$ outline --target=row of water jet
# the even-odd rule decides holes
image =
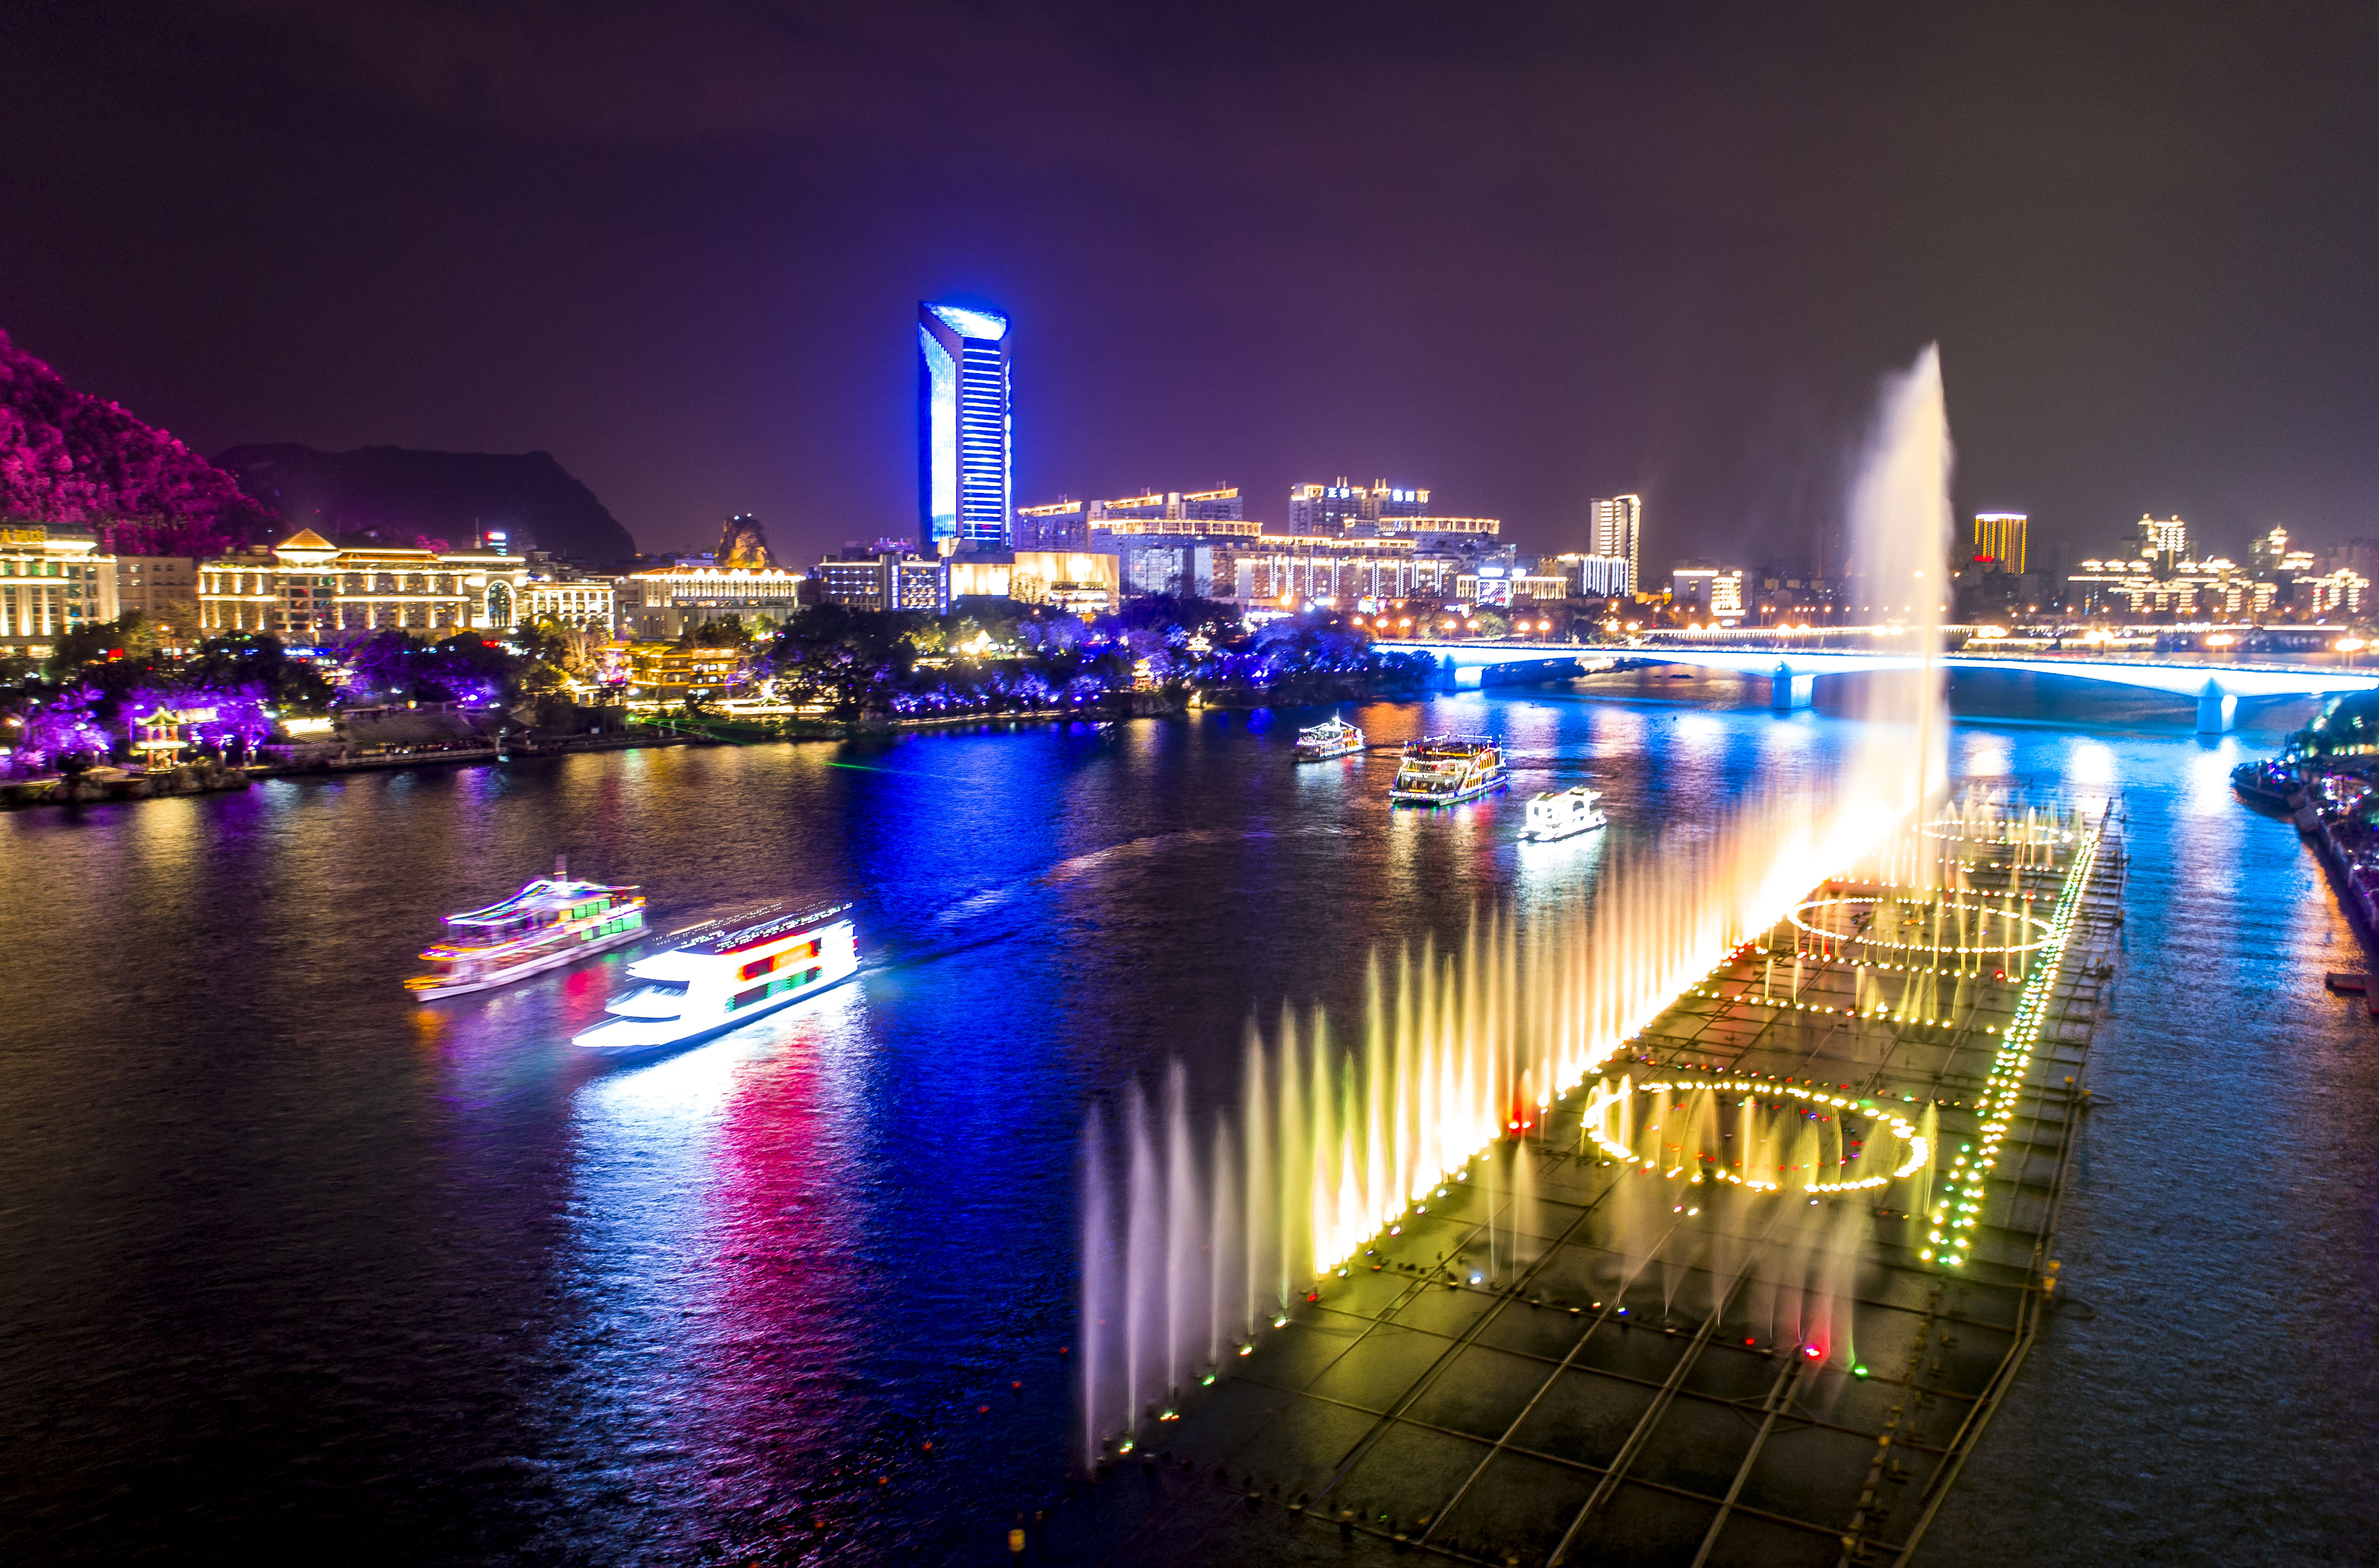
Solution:
[[[1801,795],[1751,801],[1721,828],[1613,857],[1591,890],[1519,927],[1500,912],[1477,920],[1450,951],[1425,942],[1371,960],[1361,1016],[1346,1028],[1319,1009],[1284,1015],[1270,1035],[1251,1029],[1238,1076],[1236,1109],[1194,1116],[1180,1067],[1159,1095],[1134,1085],[1115,1110],[1094,1114],[1085,1134],[1081,1367],[1086,1454],[1094,1460],[1111,1437],[1129,1442],[1333,1270],[1431,1196],[1494,1140],[1527,1135],[1557,1096],[1585,1080],[1685,990],[1793,907],[1810,885],[1870,850],[1886,816],[1872,800]]]
[[[1650,1289],[1657,1285],[1661,1320],[1718,1318],[1731,1333],[1842,1368],[1855,1367],[1854,1320],[1858,1260],[1874,1229],[1874,1209],[1865,1202],[1761,1198],[1730,1188],[1688,1188],[1682,1182],[1631,1169],[1614,1186],[1607,1207],[1614,1242],[1642,1248],[1624,1260],[1629,1277],[1610,1283],[1611,1293],[1627,1299],[1632,1319],[1646,1319]]]
[[[1112,1121],[1094,1116],[1086,1136],[1081,1344],[1086,1458],[1095,1462],[1111,1435],[1128,1448],[1147,1420],[1172,1415],[1180,1393],[1283,1312],[1289,1298],[1417,1205],[1494,1138],[1526,1132],[1555,1095],[1580,1082],[1715,964],[1794,909],[1805,891],[1871,851],[1936,790],[1946,771],[1938,639],[1948,580],[1950,444],[1938,352],[1888,384],[1852,504],[1853,578],[1866,590],[1872,622],[1899,624],[1914,668],[1866,681],[1867,735],[1825,793],[1748,803],[1705,838],[1673,837],[1657,853],[1613,862],[1588,895],[1519,932],[1491,919],[1452,953],[1407,949],[1373,971],[1364,1019],[1344,1045],[1319,1011],[1249,1045],[1239,1108],[1196,1125],[1177,1067],[1158,1101],[1133,1088]],[[1942,856],[1915,854],[1914,882],[1940,886]],[[1840,1273],[1850,1253],[1835,1246],[1823,1267]]]

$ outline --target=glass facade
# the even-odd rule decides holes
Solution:
[[[993,312],[924,302],[920,306],[920,539],[924,551],[940,554],[959,544],[996,549],[1008,548],[1012,513],[1012,420],[1006,318]]]

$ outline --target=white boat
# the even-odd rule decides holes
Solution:
[[[1509,777],[1497,742],[1431,738],[1407,742],[1390,796],[1392,802],[1420,804],[1449,804],[1475,798],[1505,787]]]
[[[626,977],[638,983],[607,1002],[608,1020],[574,1036],[575,1045],[609,1055],[622,1055],[694,1043],[737,1028],[846,980],[857,971],[854,926],[845,916],[851,905],[839,904],[801,914],[704,925],[671,934],[690,940],[629,965]]]
[[[423,1001],[494,988],[576,961],[584,957],[637,940],[645,935],[645,900],[634,887],[613,887],[569,878],[566,856],[561,856],[550,877],[531,881],[509,899],[479,910],[443,917],[447,938],[420,954],[432,967],[430,972],[406,978],[405,986]]]
[[[1334,717],[1323,724],[1299,730],[1295,744],[1295,757],[1299,762],[1329,760],[1360,752],[1367,742],[1361,730]]]
[[[1541,842],[1561,839],[1605,826],[1608,819],[1596,803],[1598,792],[1583,785],[1564,790],[1539,792],[1529,800],[1520,838],[1526,841]]]

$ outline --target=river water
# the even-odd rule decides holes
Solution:
[[[16,1562],[322,1552],[353,1561],[995,1562],[1019,1511],[1057,1506],[1069,1455],[1078,1134],[1087,1104],[1183,1055],[1197,1095],[1226,1093],[1249,1016],[1314,999],[1350,1012],[1375,945],[1457,937],[1472,909],[1564,895],[1612,850],[1596,838],[1524,858],[1512,839],[1524,791],[1589,778],[1610,797],[1611,841],[1720,814],[1744,789],[1816,775],[1842,754],[1853,721],[1823,712],[1774,718],[1733,681],[1697,678],[1448,697],[1355,712],[1376,742],[1432,730],[1502,733],[1520,766],[1513,795],[1445,813],[1389,813],[1390,757],[1292,766],[1291,729],[1319,713],[1209,714],[1113,728],[922,734],[880,743],[618,753],[496,767],[270,782],[243,794],[0,816],[0,910],[11,960],[0,1003],[0,1556]],[[2361,967],[2357,939],[2294,832],[2230,799],[2226,772],[2270,735],[2200,742],[2174,710],[1961,720],[1951,741],[1960,769],[2121,794],[2134,858],[2122,979],[2093,1060],[2097,1092],[2059,1246],[2071,1294],[1928,1538],[1931,1563],[2368,1562],[2379,1535],[2373,1285],[2379,1279],[2379,1026],[2322,987],[2325,970]],[[576,874],[644,886],[664,926],[775,898],[854,900],[867,969],[859,981],[704,1047],[642,1066],[577,1061],[566,1036],[597,1017],[629,953],[488,995],[415,1008],[398,986],[440,916],[507,893],[566,850]]]

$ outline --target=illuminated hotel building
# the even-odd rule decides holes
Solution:
[[[1622,595],[1641,592],[1640,539],[1643,501],[1639,495],[1626,494],[1590,501],[1591,555],[1625,562],[1625,581],[1618,590]]]
[[[1974,515],[1973,561],[1978,565],[1987,564],[2004,573],[2022,575],[2026,572],[2028,518],[2024,513],[1985,513]]]
[[[506,630],[520,620],[526,561],[498,552],[441,552],[417,549],[338,547],[306,528],[276,547],[198,561],[199,623],[203,636],[251,631],[286,637],[355,631],[396,630],[433,641],[464,630]]]
[[[921,303],[918,327],[921,548],[925,554],[948,555],[960,549],[999,550],[1009,545],[1012,500],[1012,418],[1007,317],[953,304]]]
[[[98,551],[98,538],[84,529],[37,525],[0,525],[0,651],[44,655],[65,633],[89,622],[111,622],[117,618],[117,561]]]

